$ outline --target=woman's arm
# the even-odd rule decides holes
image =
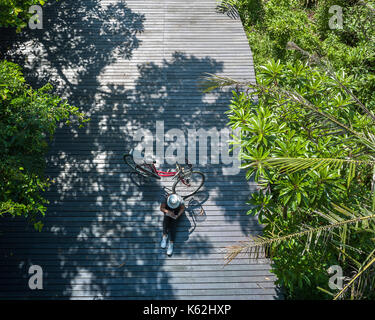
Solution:
[[[166,204],[167,203],[162,203],[160,207],[160,211],[164,213],[168,216],[169,216],[173,218],[175,218],[175,217],[174,213],[167,209]]]
[[[160,211],[164,213],[168,213],[168,209],[166,207],[166,203],[164,202],[162,203],[161,203],[160,207]]]
[[[178,213],[176,217],[176,219],[180,217],[184,211],[185,209],[185,208],[184,204],[182,204]]]

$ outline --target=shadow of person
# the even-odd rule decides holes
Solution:
[[[208,191],[201,191],[189,198],[185,199],[185,211],[181,217],[180,217],[177,225],[175,247],[175,255],[182,255],[186,254],[191,255],[196,250],[195,255],[202,249],[191,249],[200,243],[206,243],[207,241],[204,235],[198,233],[192,237],[193,233],[194,233],[201,222],[205,221],[206,217],[205,211],[202,205],[208,200],[209,196]]]
[[[192,225],[190,220],[188,217],[186,210],[185,211],[181,216],[177,224],[176,237],[176,248],[181,247],[182,247],[186,244],[183,244],[188,241],[191,233],[191,229]]]

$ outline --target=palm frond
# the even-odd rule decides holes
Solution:
[[[279,168],[283,172],[293,173],[302,170],[310,169],[311,170],[315,170],[324,168],[328,166],[334,166],[334,168],[340,168],[343,164],[356,165],[366,165],[373,166],[375,165],[375,161],[365,160],[346,159],[332,158],[306,158],[284,157],[276,157],[274,158],[269,158],[265,160],[264,165]],[[241,168],[245,168],[255,165],[252,163],[241,166]]]
[[[276,157],[272,158],[264,159],[263,166],[267,168],[267,166],[280,169],[280,173],[287,173],[291,174],[303,170],[309,170],[308,172],[320,169],[324,169],[330,167],[334,170],[341,168],[345,164],[349,166],[349,172],[347,178],[347,187],[349,187],[351,182],[355,176],[355,172],[357,171],[357,166],[362,165],[371,166],[375,169],[375,161],[367,160],[346,159],[330,158],[306,158],[284,157]],[[242,165],[241,168],[245,168],[250,167],[255,165],[255,163],[251,163]]]
[[[219,4],[217,6],[216,11],[219,13],[223,13],[227,14],[230,18],[235,19],[239,18],[239,15],[237,7],[237,0],[219,0]]]
[[[375,263],[375,257],[367,263],[349,282],[338,294],[332,299],[336,300],[344,294],[348,288],[350,288],[357,279],[373,264]]]
[[[272,253],[271,246],[274,244],[278,244],[281,242],[290,240],[300,238],[304,236],[308,236],[308,242],[311,243],[312,238],[313,234],[316,234],[316,238],[315,243],[317,242],[318,238],[325,232],[351,224],[361,222],[367,221],[375,218],[375,214],[364,216],[358,216],[354,218],[349,219],[323,226],[314,228],[310,228],[306,230],[301,231],[282,236],[269,239],[260,236],[254,237],[249,237],[249,241],[243,241],[236,245],[231,246],[227,247],[227,253],[225,257],[226,264],[230,263],[234,259],[241,253],[246,253],[252,258],[259,258],[259,255],[267,251],[271,251],[271,255]]]
[[[199,86],[201,90],[205,93],[210,92],[216,89],[229,86],[240,85],[246,85],[250,84],[246,81],[239,81],[229,77],[223,76],[219,76],[214,74],[208,73],[206,73],[206,76],[203,76],[201,81],[199,81]]]

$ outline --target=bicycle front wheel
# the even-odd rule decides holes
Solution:
[[[175,182],[172,188],[173,193],[179,194],[182,198],[186,198],[193,195],[199,191],[202,187],[205,181],[205,177],[204,174],[198,171],[192,171],[189,175],[185,177],[181,177],[180,179]]]

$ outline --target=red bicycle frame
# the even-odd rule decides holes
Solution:
[[[153,164],[149,164],[145,163],[143,166],[147,166],[152,169],[152,171],[156,174],[161,177],[173,177],[177,174],[177,170],[176,172],[167,171],[167,172],[156,169],[155,165]],[[188,186],[190,184],[184,181],[186,180],[180,177],[180,179],[182,182],[184,184]],[[140,169],[144,171],[141,166],[139,166]]]
[[[167,172],[159,170],[157,170],[154,164],[152,164],[152,168],[154,172],[158,174],[159,176],[164,177],[172,177],[176,175],[178,173],[176,172],[170,172],[172,171]]]

